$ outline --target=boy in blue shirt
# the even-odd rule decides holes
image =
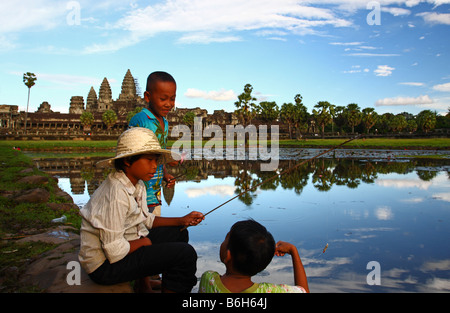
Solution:
[[[162,149],[166,149],[169,130],[168,122],[165,118],[175,105],[176,91],[176,83],[173,77],[169,74],[165,72],[153,72],[148,76],[146,88],[144,95],[144,99],[148,104],[148,108],[144,108],[131,119],[129,123],[129,127],[143,127],[152,130],[156,135]],[[161,164],[158,167],[154,177],[151,180],[144,182],[147,190],[147,204],[150,212],[157,216],[161,216],[161,186],[162,180],[167,181],[167,188],[173,188],[175,181],[174,177],[170,174],[166,172],[165,166]]]

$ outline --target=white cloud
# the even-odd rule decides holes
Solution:
[[[384,206],[385,207],[380,207],[375,210],[375,215],[378,220],[389,220],[393,218],[393,214],[391,208]]]
[[[181,37],[178,41],[178,43],[192,44],[193,43],[201,43],[205,44],[214,43],[218,43],[231,42],[242,41],[242,38],[241,38],[237,36],[229,36],[225,35],[221,36],[213,34],[202,32],[201,33],[187,34]]]
[[[422,190],[426,190],[431,187],[433,183],[429,181],[424,181],[418,178],[414,178],[416,179],[377,179],[375,182],[376,185],[379,185],[384,187],[391,188],[391,187],[400,189],[405,188],[418,188]]]
[[[382,76],[384,77],[389,76],[391,75],[393,70],[395,70],[396,69],[387,65],[378,65],[377,69],[373,71],[375,72],[376,76]]]
[[[363,44],[363,42],[332,42],[329,44],[333,45],[344,46],[358,46]]]
[[[189,98],[202,98],[207,100],[222,101],[227,101],[234,100],[238,97],[237,96],[233,90],[227,90],[221,89],[218,91],[204,91],[193,88],[188,88],[188,89],[184,95],[185,96]]]
[[[355,65],[351,67],[351,70],[345,71],[342,72],[345,73],[351,74],[364,72],[365,73],[370,72],[370,70],[366,68],[363,69],[362,70],[360,65]]]
[[[34,0],[12,1],[2,0],[0,3],[0,18],[1,22],[0,27],[0,33],[19,32],[17,31],[28,30],[50,29],[60,24],[67,22],[65,17],[67,13],[66,5],[66,1],[62,2],[51,2],[44,0]]]
[[[443,201],[450,202],[450,193],[448,192],[441,192],[443,193],[439,193],[433,194],[433,198],[436,199],[442,200]]]
[[[416,197],[414,198],[407,199],[403,199],[399,200],[402,202],[409,203],[420,203],[424,201],[425,200],[424,198]]]
[[[450,92],[450,83],[444,83],[446,84],[441,84],[433,86],[433,90],[441,91],[446,92]]]
[[[400,54],[386,54],[368,53],[349,53],[348,56],[353,56],[370,57],[387,57],[400,56]]]
[[[91,77],[87,76],[83,76],[64,74],[60,74],[44,73],[36,72],[36,74],[38,81],[44,81],[49,82],[56,85],[71,86],[83,85],[94,86],[94,88],[99,87],[103,80],[103,78]],[[9,72],[14,75],[21,76],[24,74],[21,72]],[[111,84],[117,82],[117,80],[108,78],[108,82]]]
[[[411,14],[411,11],[406,9],[395,7],[381,7],[381,11],[384,12],[386,12],[391,14],[394,16],[408,15]]]
[[[207,195],[211,195],[215,196],[218,195],[222,197],[226,196],[230,196],[234,195],[235,188],[234,186],[224,185],[217,185],[215,186],[211,186],[200,188],[189,188],[185,190],[185,192],[189,198],[195,198]]]
[[[419,107],[428,109],[433,110],[435,110],[439,113],[437,114],[446,115],[450,106],[450,97],[443,97],[441,98],[434,98],[432,104],[429,104],[419,105]]]
[[[165,32],[178,32],[186,35],[181,42],[198,42],[203,38],[209,41],[213,38],[221,38],[217,35],[233,31],[263,30],[281,30],[297,34],[310,33],[312,28],[329,25],[336,27],[347,27],[352,25],[348,19],[342,19],[338,17],[329,9],[302,5],[293,0],[274,1],[264,0],[251,0],[247,1],[233,0],[200,1],[174,0],[172,1],[164,2],[129,11],[127,15],[120,19],[114,27],[120,29],[127,30],[144,39]],[[210,36],[198,36],[206,30],[210,32]],[[236,39],[232,36],[227,39]],[[215,33],[216,37],[210,37]]]
[[[434,103],[434,99],[433,101],[428,95],[420,96],[415,98],[413,97],[405,97],[387,98],[381,99],[376,101],[375,105],[378,106],[392,106],[413,105],[417,105],[430,104]]]
[[[0,34],[0,51],[5,51],[13,49],[17,46],[16,45],[10,37],[2,34]]]
[[[402,82],[398,84],[402,85],[411,86],[420,87],[424,86],[424,83],[416,82]]]
[[[133,45],[138,43],[141,39],[133,34],[130,35],[112,39],[107,42],[102,44],[98,43],[85,47],[82,51],[83,54],[107,53],[114,52],[119,50]]]
[[[441,24],[450,25],[450,13],[441,13],[429,12],[426,12],[417,14],[419,16],[424,17],[422,18],[426,21],[425,22],[433,24]]]

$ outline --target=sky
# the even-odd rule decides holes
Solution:
[[[301,94],[309,113],[319,101],[327,101],[337,106],[345,106],[354,102],[362,109],[372,106],[378,114],[407,112],[415,115],[426,109],[446,114],[450,107],[450,0],[381,0],[377,1],[355,0],[238,0],[197,0],[131,1],[109,0],[88,1],[34,0],[1,0],[0,8],[0,104],[18,105],[20,111],[26,111],[28,91],[22,80],[24,72],[36,73],[36,85],[31,88],[29,112],[35,112],[43,101],[47,101],[55,112],[68,113],[71,96],[83,96],[85,101],[92,85],[98,95],[101,82],[105,76],[111,85],[113,99],[117,99],[121,91],[121,85],[128,68],[138,81],[142,94],[145,90],[147,76],[154,71],[165,71],[171,73],[177,81],[176,108],[202,108],[211,113],[215,110],[235,111],[234,103],[246,84],[251,84],[257,101],[274,101],[281,107],[282,103],[294,102],[295,95]]]

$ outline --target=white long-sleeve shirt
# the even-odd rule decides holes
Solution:
[[[109,174],[107,178],[92,195],[89,201],[80,211],[82,217],[81,232],[80,231],[81,243],[79,258],[81,264],[87,273],[91,273],[101,266],[107,258],[111,264],[124,258],[128,253],[130,248],[129,241],[135,240],[148,234],[148,229],[151,228],[155,217],[152,213],[149,213],[146,200],[146,189],[144,184],[141,180],[134,186],[123,172],[119,171]]]

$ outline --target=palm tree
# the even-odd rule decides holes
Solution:
[[[86,111],[82,113],[80,117],[80,121],[83,126],[83,129],[86,131],[90,131],[91,129],[91,127],[94,121],[94,117],[92,113]]]
[[[258,100],[251,95],[253,88],[250,83],[244,86],[244,92],[238,96],[238,101],[234,102],[237,109],[236,108],[235,113],[242,123],[244,127],[245,127],[251,124],[252,119],[256,116],[257,112],[257,107],[254,101]],[[247,148],[248,142],[249,138],[244,134],[244,143]]]
[[[25,117],[25,134],[27,130],[27,118],[29,106],[30,93],[31,87],[35,85],[35,81],[37,80],[36,74],[29,72],[23,74],[23,80],[24,84],[28,87],[28,96],[27,107]]]
[[[324,138],[324,132],[325,126],[331,123],[332,121],[332,116],[330,112],[330,109],[332,105],[327,101],[319,101],[314,107],[321,110],[317,110],[313,109],[314,120],[315,119],[317,123],[317,124],[321,126],[322,130],[322,138]]]
[[[426,133],[431,130],[435,128],[436,122],[436,114],[429,110],[422,110],[417,116],[417,121],[418,127]]]
[[[103,113],[102,118],[103,121],[107,127],[108,131],[113,127],[117,120],[117,116],[116,113],[112,110],[108,110]]]
[[[195,120],[196,116],[192,111],[188,111],[183,117],[183,122],[192,130],[195,124]]]
[[[280,111],[278,105],[274,101],[272,102],[264,101],[259,103],[258,108],[258,118],[264,121],[269,122],[275,121],[278,117]]]
[[[354,133],[354,127],[359,125],[361,122],[362,115],[360,111],[360,109],[358,105],[354,103],[351,103],[347,105],[346,110],[347,123],[352,129],[352,133]]]
[[[294,123],[295,112],[295,108],[293,104],[291,103],[285,103],[281,106],[280,113],[280,120],[283,122],[287,123],[288,125],[289,138],[292,139],[292,135],[291,128]]]
[[[370,130],[376,123],[378,119],[378,114],[376,113],[374,108],[366,108],[362,110],[363,115],[362,118],[363,122],[368,134]]]
[[[296,139],[298,139],[298,136],[304,133],[308,130],[308,118],[309,114],[307,113],[307,109],[304,105],[302,101],[302,96],[298,93],[294,98],[295,103],[294,108],[294,123],[293,123],[296,129]]]
[[[235,111],[236,114],[240,119],[244,127],[248,126],[251,122],[252,119],[256,116],[257,108],[255,103],[254,103],[257,99],[251,95],[253,88],[249,83],[244,86],[244,92],[238,96],[238,101],[235,102],[235,106],[238,108]]]

